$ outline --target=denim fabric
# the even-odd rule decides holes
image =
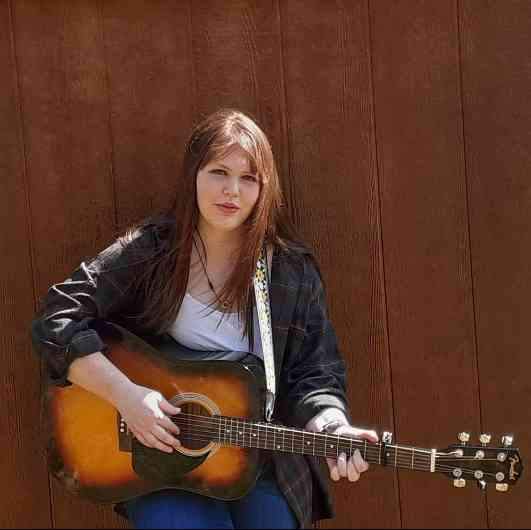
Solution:
[[[223,501],[209,498],[185,491],[165,490],[153,493],[128,501],[125,506],[129,520],[135,528],[202,529],[208,528],[225,529],[256,529],[275,528],[290,529],[299,527],[296,517],[279,488],[273,474],[265,472],[257,481],[254,488],[243,498],[233,501]]]

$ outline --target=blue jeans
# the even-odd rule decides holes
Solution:
[[[293,529],[299,527],[295,516],[279,488],[273,475],[268,473],[258,479],[255,487],[243,498],[233,501],[222,501],[179,490],[165,490],[145,495],[129,501],[125,505],[130,522],[138,529],[159,528],[184,529],[203,529],[207,528],[226,529],[258,529],[265,528],[282,529]]]

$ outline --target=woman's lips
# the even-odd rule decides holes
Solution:
[[[216,205],[221,212],[226,215],[229,215],[237,213],[239,210],[239,208],[229,207],[228,207],[221,205]]]

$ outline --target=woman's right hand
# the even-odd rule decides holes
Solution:
[[[181,409],[172,405],[159,392],[149,388],[133,384],[118,402],[117,407],[132,434],[145,446],[155,448],[170,453],[181,445],[179,441],[173,434],[179,434],[179,429],[168,416],[180,413]]]

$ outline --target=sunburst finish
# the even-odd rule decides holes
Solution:
[[[49,457],[52,471],[71,491],[101,502],[115,502],[133,497],[139,494],[167,487],[169,485],[139,477],[132,468],[132,452],[119,450],[118,411],[106,401],[76,385],[66,387],[52,387],[48,389],[47,399],[50,427]],[[103,330],[105,341],[110,347],[108,358],[135,383],[158,390],[168,400],[185,393],[201,394],[217,405],[222,416],[259,419],[261,398],[259,385],[251,371],[236,363],[217,361],[196,363],[191,361],[176,361],[163,356],[144,341],[118,327]],[[172,487],[194,491],[211,497],[227,499],[242,497],[255,482],[260,454],[254,449],[221,446],[200,465],[179,479]],[[174,456],[184,458],[175,451]]]

